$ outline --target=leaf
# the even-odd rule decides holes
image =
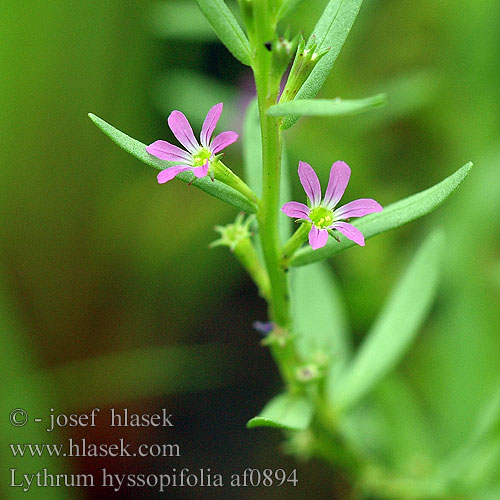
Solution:
[[[447,199],[458,187],[469,173],[473,164],[469,162],[453,174],[434,186],[416,194],[385,207],[383,211],[363,217],[352,222],[364,235],[365,240],[386,231],[400,227],[431,212]],[[331,238],[325,247],[314,251],[309,247],[302,248],[295,253],[290,262],[290,266],[301,266],[331,257],[356,244],[340,234],[341,243],[339,243]]]
[[[89,113],[89,117],[99,129],[105,133],[108,137],[120,147],[141,161],[159,170],[161,170],[176,163],[160,160],[153,156],[148,154],[145,149],[146,145],[130,137],[112,126],[92,113]],[[239,209],[249,213],[256,213],[256,206],[241,194],[232,188],[216,180],[212,182],[208,177],[193,180],[192,185],[213,196]],[[187,183],[191,181],[192,177],[191,172],[182,172],[175,177]]]
[[[245,181],[250,188],[255,192],[258,197],[261,197],[262,189],[262,152],[261,133],[259,113],[257,99],[253,99],[248,106],[246,112],[243,129],[243,149],[244,165]]]
[[[330,0],[321,17],[313,30],[313,34],[318,45],[316,51],[330,49],[319,61],[296,95],[296,100],[312,98],[316,96],[326,80],[355,21],[363,0]],[[282,129],[288,128],[296,122],[297,117],[290,117],[282,124]],[[311,35],[307,45],[310,46],[315,42]]]
[[[246,65],[251,65],[251,57],[250,46],[247,38],[243,32],[236,19],[223,0],[196,0],[201,10],[209,22],[215,32],[222,42],[234,56],[241,62]]]
[[[415,463],[425,463],[432,462],[434,455],[434,430],[411,385],[406,382],[404,378],[397,373],[392,373],[379,384],[370,395],[347,413],[340,416],[339,421],[339,431],[351,448],[359,453],[372,456],[398,471],[403,472],[413,469]]]
[[[497,383],[491,397],[488,397],[484,405],[480,410],[473,428],[469,436],[444,464],[443,470],[443,474],[452,479],[458,479],[465,473],[473,467],[482,446],[486,445],[500,429],[500,384]]]
[[[383,448],[384,457],[391,458],[393,466],[399,470],[411,469],[412,465],[418,460],[431,460],[434,454],[433,445],[433,429],[426,414],[417,398],[413,387],[399,374],[393,373],[377,386],[372,395],[373,402],[377,410],[378,419],[383,431],[383,436],[378,442]]]
[[[374,96],[363,99],[353,100],[343,100],[339,98],[333,99],[312,99],[294,100],[274,105],[268,109],[267,114],[271,116],[289,117],[290,116],[345,116],[357,114],[375,108],[383,106],[386,102],[386,94],[379,94]]]
[[[474,446],[486,438],[495,430],[500,430],[500,380],[499,380],[491,397],[487,399],[485,406],[481,410],[479,414],[474,428],[469,440],[470,446]]]
[[[352,361],[333,396],[335,406],[343,411],[352,406],[365,396],[380,380],[392,370],[401,359],[413,341],[428,311],[434,297],[437,287],[440,259],[444,241],[443,234],[439,231],[433,231],[421,246],[404,274],[392,292],[384,308]]]
[[[311,266],[293,269],[291,279],[291,295],[293,315],[295,319],[293,330],[297,335],[297,346],[301,354],[307,358],[319,352],[332,356],[333,363],[345,361],[349,355],[351,347],[348,337],[348,329],[346,315],[344,306],[334,273],[324,261]]]
[[[272,399],[264,408],[258,416],[248,421],[247,428],[264,427],[269,427],[292,430],[306,430],[310,423],[313,415],[313,406],[311,401],[307,398],[303,396],[293,396],[289,394],[281,394]]]

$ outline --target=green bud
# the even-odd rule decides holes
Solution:
[[[318,45],[313,36],[307,47],[304,39],[301,35],[293,65],[284,90],[279,101],[280,103],[293,100],[302,86],[309,76],[318,62],[329,50],[329,49],[318,50]]]
[[[315,364],[309,364],[301,366],[296,369],[296,378],[299,382],[304,383],[308,383],[317,380],[322,377],[322,373],[319,367]]]
[[[296,50],[298,43],[298,36],[289,41],[287,36],[279,36],[271,45],[273,63],[273,67],[276,77],[280,78],[287,69],[293,54]]]
[[[283,348],[287,345],[292,337],[291,333],[287,330],[278,326],[276,326],[261,342],[262,345],[267,346],[276,345]]]
[[[260,294],[263,298],[268,299],[269,297],[270,284],[267,272],[261,263],[251,239],[252,234],[251,230],[251,226],[255,219],[255,215],[249,216],[245,221],[245,215],[241,212],[236,218],[234,223],[223,226],[216,226],[214,229],[222,236],[208,246],[212,248],[219,246],[227,246],[231,251],[240,263],[246,270],[257,286]]]
[[[218,246],[228,246],[233,253],[237,245],[244,241],[245,239],[249,239],[252,235],[250,228],[251,225],[255,219],[255,216],[251,216],[246,219],[244,214],[240,212],[237,216],[234,223],[223,226],[215,226],[214,230],[222,236],[210,244],[209,247],[212,248]]]

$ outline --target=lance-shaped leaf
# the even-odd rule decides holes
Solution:
[[[333,403],[338,408],[344,410],[355,404],[374,388],[377,383],[394,368],[404,355],[416,336],[433,300],[437,287],[441,253],[443,249],[444,237],[440,231],[435,231],[428,236],[391,294],[384,308],[346,371],[333,396]]]
[[[447,199],[458,187],[469,173],[473,164],[469,162],[453,174],[434,186],[414,195],[399,201],[384,208],[382,212],[371,214],[351,222],[356,227],[363,233],[365,240],[378,234],[401,226],[431,212]],[[307,247],[301,249],[296,252],[289,263],[290,266],[299,266],[308,264],[334,256],[342,251],[355,245],[355,243],[340,234],[340,243],[331,238],[325,246],[317,250]]]
[[[455,480],[459,478],[474,466],[474,463],[477,459],[477,454],[481,452],[481,446],[484,446],[496,433],[498,436],[500,429],[500,383],[497,383],[494,392],[486,400],[483,408],[481,408],[478,415],[474,426],[470,435],[459,448],[445,463],[442,469],[443,474],[447,477]]]
[[[385,94],[380,94],[367,98],[355,100],[344,100],[339,98],[333,99],[312,99],[294,100],[274,105],[268,109],[267,114],[271,116],[289,117],[292,116],[346,116],[360,113],[383,106],[386,102],[386,98]]]
[[[313,415],[313,404],[309,399],[303,396],[285,394],[281,394],[272,399],[264,408],[259,415],[248,421],[247,428],[264,427],[271,427],[292,430],[306,430],[310,423]]]
[[[160,160],[146,152],[146,145],[130,137],[109,124],[95,115],[89,113],[90,118],[98,128],[102,131],[114,142],[120,147],[144,163],[157,169],[162,170],[169,166],[176,164],[174,163]],[[208,177],[203,177],[192,182],[192,185],[213,196],[239,209],[249,213],[256,213],[256,206],[240,193],[232,188],[216,180],[212,182]],[[193,177],[190,172],[182,172],[175,177],[187,183],[191,181]]]
[[[248,106],[246,112],[243,129],[243,148],[244,166],[245,180],[248,186],[260,197],[262,192],[262,151],[261,132],[258,105],[257,100],[253,99]]]
[[[316,51],[320,51],[325,49],[329,49],[327,53],[321,58],[297,94],[296,99],[309,99],[315,97],[325,82],[334,64],[357,16],[363,0],[330,0],[327,6],[312,33],[315,37],[315,40],[311,37],[308,42],[309,47],[314,41],[318,43]],[[296,122],[297,117],[290,117],[285,120],[282,127],[284,129],[288,128]]]
[[[328,356],[333,365],[342,364],[349,356],[351,348],[345,311],[339,288],[334,273],[324,261],[311,266],[293,269],[291,279],[291,291],[292,307],[294,314],[294,331],[297,335],[297,346],[301,354],[306,358],[310,358],[318,353]]]
[[[250,45],[247,38],[236,19],[223,0],[197,0],[198,5],[215,32],[222,42],[234,56],[241,62],[246,65],[251,65]]]

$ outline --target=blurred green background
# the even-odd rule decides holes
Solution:
[[[17,488],[8,488],[6,469],[92,472],[104,467],[115,472],[158,472],[173,467],[207,468],[227,474],[248,467],[299,468],[299,486],[280,490],[284,498],[349,498],[350,483],[339,471],[333,473],[321,463],[301,464],[279,455],[280,435],[272,430],[246,431],[244,425],[280,387],[278,376],[250,323],[266,319],[265,307],[235,261],[222,249],[208,250],[208,244],[217,237],[212,226],[233,221],[236,211],[179,182],[158,186],[155,172],[117,148],[86,117],[91,111],[143,143],[172,138],[165,119],[173,108],[184,111],[196,131],[213,103],[226,103],[218,130],[242,130],[242,115],[253,94],[252,76],[218,42],[192,0],[170,0],[161,3],[127,0],[57,1],[3,1],[0,37],[1,198],[0,297],[1,344],[2,498],[21,498]],[[429,320],[399,371],[410,384],[431,432],[433,456],[445,456],[461,446],[479,414],[498,389],[500,376],[500,236],[498,220],[500,213],[500,5],[497,0],[413,0],[367,0],[321,96],[359,98],[379,92],[388,93],[388,106],[369,114],[341,119],[302,119],[286,136],[295,200],[303,196],[295,172],[299,159],[311,163],[325,182],[332,162],[342,159],[354,170],[345,201],[370,196],[385,205],[431,186],[471,159],[476,166],[460,190],[431,216],[369,241],[365,249],[353,249],[334,260],[357,341],[361,339],[415,248],[435,224],[445,228],[447,248],[439,297]],[[65,429],[51,437],[33,424],[19,430],[8,425],[7,414],[15,406],[47,415],[49,408],[71,413],[95,408],[126,407],[145,413],[165,407],[176,417],[176,430],[142,429],[114,435],[109,428]],[[124,436],[134,442],[180,442],[183,455],[180,459],[27,460],[11,457],[7,445],[12,442],[60,440],[73,436],[108,442]],[[159,498],[155,489],[111,491],[95,488],[69,492],[45,488],[32,493],[31,498]],[[500,493],[500,426],[498,422],[481,466],[486,472],[481,489]],[[326,1],[305,2],[282,26],[309,35]],[[218,498],[274,498],[273,489],[223,489]],[[169,490],[164,498],[208,498],[203,488]],[[242,173],[241,143],[227,149],[227,165]]]

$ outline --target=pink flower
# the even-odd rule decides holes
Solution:
[[[333,164],[331,168],[328,186],[323,200],[321,200],[321,187],[317,176],[313,168],[305,162],[299,162],[298,173],[301,183],[308,197],[310,206],[297,202],[292,201],[287,203],[282,207],[282,211],[289,217],[310,221],[312,225],[309,235],[309,243],[314,250],[326,245],[329,233],[334,229],[340,232],[349,239],[361,246],[365,245],[364,236],[356,227],[344,221],[348,220],[352,217],[359,217],[383,210],[382,206],[373,199],[358,199],[336,209],[335,208],[342,197],[349,181],[351,170],[345,162],[339,161]]]
[[[223,102],[212,107],[207,114],[203,124],[199,144],[194,136],[193,131],[185,115],[181,112],[176,110],[171,113],[168,119],[169,127],[179,142],[184,146],[185,150],[162,140],[158,140],[145,148],[148,153],[162,160],[179,163],[161,171],[157,177],[159,183],[166,183],[183,171],[191,170],[196,178],[205,177],[209,171],[210,163],[215,155],[238,139],[238,133],[231,131],[222,132],[212,140],[212,135],[215,129],[223,108]]]

